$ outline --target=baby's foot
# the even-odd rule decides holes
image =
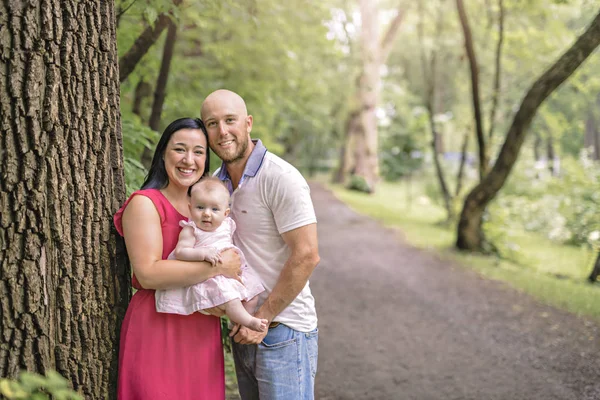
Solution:
[[[265,332],[267,328],[267,322],[269,322],[265,319],[261,319],[252,317],[251,323],[246,326],[249,328],[255,331],[260,332]]]

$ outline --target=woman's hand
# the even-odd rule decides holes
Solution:
[[[235,279],[242,282],[240,277],[241,273],[241,259],[239,254],[236,250],[232,249],[228,249],[221,253],[221,262],[217,264],[218,271],[217,275],[222,275],[226,277]]]

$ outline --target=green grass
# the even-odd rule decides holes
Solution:
[[[525,292],[542,302],[581,315],[589,316],[600,320],[600,284],[591,285],[586,279],[590,272],[594,254],[588,249],[558,244],[538,235],[527,232],[513,232],[510,237],[503,239],[518,246],[509,259],[471,254],[455,251],[453,247],[456,236],[455,226],[448,227],[443,224],[446,217],[444,209],[432,203],[423,193],[420,187],[414,184],[410,187],[405,183],[384,183],[379,184],[375,194],[370,195],[349,191],[338,185],[327,185],[336,196],[356,211],[378,220],[388,227],[398,228],[404,235],[406,240],[415,247],[430,249],[475,271],[488,278],[504,281],[515,288]]]

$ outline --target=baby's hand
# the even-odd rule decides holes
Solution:
[[[204,260],[211,263],[214,267],[217,263],[222,262],[222,261],[220,253],[217,249],[217,248],[212,247],[214,248],[206,249],[205,253]]]

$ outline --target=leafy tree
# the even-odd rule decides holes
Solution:
[[[456,246],[460,249],[469,250],[483,250],[484,242],[481,226],[483,214],[486,206],[495,196],[502,187],[517,159],[528,129],[541,103],[578,68],[600,43],[600,12],[573,45],[543,74],[536,81],[525,95],[510,127],[498,158],[489,174],[470,192],[465,201],[458,226]]]

